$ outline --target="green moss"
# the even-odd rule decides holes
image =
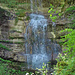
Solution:
[[[31,17],[27,16],[26,20],[29,20],[30,18]]]
[[[7,49],[5,50],[12,51],[10,49],[5,46],[1,44],[0,43],[0,48]]]
[[[75,11],[75,6],[70,6],[72,7],[67,8],[65,12],[68,13],[72,13],[70,12]]]
[[[26,10],[24,9],[18,9],[20,10],[16,10],[16,15],[19,17],[24,17],[25,15]]]
[[[5,62],[10,63],[13,61],[2,59],[4,58],[0,58],[0,61],[7,63]]]
[[[9,39],[24,39],[24,37],[9,37]]]
[[[4,40],[0,40],[0,42],[9,43],[14,43],[12,42],[14,41],[10,41],[8,40],[9,41]],[[16,44],[25,44],[22,42],[14,42]]]
[[[0,40],[0,42],[12,43],[14,43],[12,41]]]
[[[60,46],[61,45],[65,44],[63,42],[59,42]]]

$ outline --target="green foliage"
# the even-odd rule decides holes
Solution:
[[[60,37],[63,38],[60,40],[64,41],[66,42],[61,43],[63,42],[60,42],[62,46],[63,43],[64,48],[64,52],[63,50],[64,56],[61,54],[60,53],[58,57],[59,57],[57,60],[58,63],[57,64],[54,68],[55,70],[53,73],[53,75],[75,75],[75,56],[74,58],[75,54],[75,15],[74,10],[75,12],[75,6],[71,6],[73,7],[67,8],[68,9],[64,12],[67,14],[68,12],[70,15],[71,16],[67,18],[71,18],[69,19],[73,18],[71,25],[70,23],[70,28],[74,28],[72,29],[67,29],[60,31],[62,32],[66,32],[66,31],[70,33]],[[52,22],[56,22],[54,21],[58,18],[55,16],[53,16],[53,13],[58,13],[59,16],[61,16],[61,13],[56,12],[58,11],[55,12],[54,7],[51,6],[53,5],[50,5],[51,7],[49,11],[48,12],[50,15],[50,19],[51,17]]]
[[[1,58],[0,57],[0,61],[7,63],[11,63],[11,61],[9,60],[5,60]]]
[[[9,8],[13,8],[16,7],[17,3],[18,4],[17,0],[0,0],[0,3],[2,3],[6,4]]]
[[[61,40],[66,41],[64,40],[68,40],[63,44],[64,48],[65,48],[67,49],[62,52],[64,52],[64,56],[61,55],[63,54],[59,54],[58,58],[59,57],[57,60],[58,62],[54,69],[56,70],[54,71],[53,75],[75,75],[75,56],[74,58],[75,54],[75,30],[71,29],[66,29],[61,31],[62,32],[66,32],[64,31],[70,32],[70,33],[64,36],[63,35]],[[66,38],[63,38],[64,37]]]
[[[57,12],[59,11],[55,11],[54,7],[51,3],[50,6],[48,13],[50,14],[50,20],[51,18],[52,22],[56,22],[56,20],[58,17],[59,16],[63,15],[60,13]],[[56,15],[53,14],[58,14],[58,16]],[[53,17],[53,15],[54,15],[54,16]]]
[[[16,17],[15,20],[15,25],[17,25],[18,21],[18,17]]]
[[[72,13],[70,17],[69,17],[71,21],[73,23],[69,24],[69,26],[70,28],[75,29],[75,12],[74,14]],[[71,19],[72,19],[73,20],[71,20]]]
[[[60,31],[62,32],[66,32],[64,31],[70,32],[70,33],[64,36],[63,35],[61,40],[66,41],[64,40],[68,40],[63,44],[64,48],[66,48],[66,50],[62,51],[65,53],[63,57],[62,54],[59,54],[58,58],[59,57],[57,60],[58,62],[55,68],[53,69],[55,69],[54,74],[55,75],[55,74],[58,75],[75,75],[75,56],[74,58],[75,52],[75,30],[71,29],[67,29]],[[63,38],[64,37],[66,38]]]
[[[75,48],[75,30],[71,29],[66,29],[62,31],[66,31],[71,32],[69,34],[65,35],[65,38],[60,39],[64,41],[67,40],[69,40],[63,44],[64,47],[65,45],[67,50],[63,51],[66,52],[68,52],[66,53],[70,56],[68,57],[73,57],[74,56]]]
[[[16,62],[13,62],[9,60],[5,60],[1,58],[0,59],[0,75],[26,75],[26,73],[29,73],[27,71],[21,71],[18,67],[18,70],[14,69],[16,68],[15,63]],[[12,63],[15,67],[15,68],[13,68],[11,67]],[[30,75],[33,73],[31,72],[30,71],[29,74]]]
[[[42,75],[46,75],[46,74],[48,71],[46,66],[47,65],[43,63],[42,69],[35,68],[39,71],[35,71],[37,72],[35,73],[39,75],[41,72]]]
[[[8,40],[0,40],[0,42],[9,43],[14,43],[12,42],[14,41],[8,41],[10,40],[6,41]],[[22,42],[14,42],[15,44],[25,44]]]
[[[67,54],[66,53],[63,57],[62,54],[59,54],[59,57],[58,62],[55,68],[54,67],[55,70],[53,74],[54,75],[75,75],[75,57],[73,57],[70,59],[66,58]]]
[[[6,69],[7,65],[8,64],[1,63],[1,60],[0,63],[0,75],[7,75],[5,74],[10,75],[9,71],[7,71],[7,67]]]
[[[70,12],[75,11],[75,6],[70,6],[72,7],[67,8],[65,12]]]
[[[25,15],[26,10],[25,9],[21,9],[19,10],[15,10],[18,12],[14,13],[19,17],[24,17]]]
[[[15,0],[7,0],[7,4],[9,5],[6,5],[10,8],[12,8],[16,7],[17,3],[17,1]]]
[[[75,4],[74,6],[68,7],[65,12],[65,16],[67,17],[68,15],[68,19],[72,22],[69,24],[68,24],[70,28],[75,29]]]

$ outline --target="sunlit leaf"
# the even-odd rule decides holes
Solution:
[[[52,14],[50,14],[50,17],[52,17]]]
[[[52,11],[50,10],[47,12],[50,13]]]
[[[58,11],[55,12],[58,13]]]
[[[52,4],[49,5],[52,6]]]

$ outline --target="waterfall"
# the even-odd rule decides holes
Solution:
[[[25,55],[27,59],[28,68],[33,68],[34,69],[38,68],[42,68],[43,63],[47,64],[47,63],[51,58],[51,50],[52,50],[57,53],[58,53],[58,48],[57,47],[61,48],[57,45],[59,44],[52,44],[50,39],[47,39],[46,36],[47,32],[47,28],[48,22],[47,24],[47,19],[45,19],[45,17],[43,15],[37,14],[38,12],[37,7],[38,9],[37,4],[38,3],[39,3],[39,7],[43,6],[41,5],[42,1],[43,0],[35,0],[35,3],[34,0],[30,0],[31,2],[31,8],[32,14],[30,14],[30,21],[26,29],[25,36]],[[34,4],[36,9],[36,14],[33,13],[33,10],[35,10],[33,6],[33,2],[36,4]],[[53,24],[55,25],[54,22]],[[54,48],[55,47],[57,48]]]
[[[34,12],[38,14],[38,7],[42,10],[42,0],[30,0],[31,4],[31,8],[32,14]],[[41,11],[41,12],[42,12],[43,11]]]
[[[33,14],[33,0],[29,0],[31,1],[31,10]]]
[[[27,58],[27,62],[29,63],[32,62],[32,68],[41,68],[42,67],[42,63],[47,63],[49,59],[48,58],[46,51],[46,42],[45,44],[46,39],[45,32],[46,34],[47,26],[47,19],[45,19],[45,17],[41,15],[34,14],[30,14],[31,21],[30,22],[26,29],[25,38],[26,42],[25,45],[26,50],[26,54],[28,54]],[[30,55],[30,51],[32,50],[32,52]]]

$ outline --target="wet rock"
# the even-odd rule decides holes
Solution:
[[[20,37],[24,38],[24,35],[22,33],[14,32],[12,33],[10,33],[10,37]]]
[[[13,58],[14,54],[12,51],[9,51],[5,49],[1,48],[0,49],[0,57],[7,58],[8,59]]]
[[[48,40],[50,38],[56,38],[56,36],[54,32],[48,32],[47,35]]]
[[[0,57],[4,57],[4,50],[1,50],[0,48]]]
[[[9,58],[7,59],[12,58],[14,57],[14,53],[11,51],[4,51],[4,58]]]
[[[16,54],[14,57],[14,59],[15,61],[24,62],[26,61],[25,56],[24,56],[21,54]]]
[[[5,59],[12,59],[16,61],[23,62],[27,61],[26,60],[26,58],[23,54],[22,56],[22,53],[15,53],[17,52],[14,53],[13,51],[9,51],[5,49],[1,48],[0,49],[0,57],[4,58]]]

